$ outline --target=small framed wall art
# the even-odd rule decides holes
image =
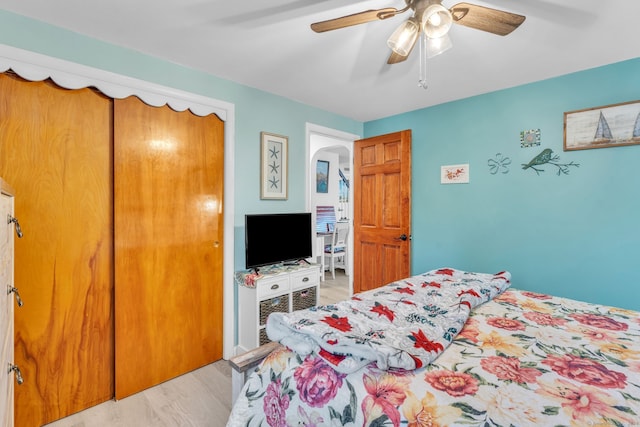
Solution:
[[[260,199],[287,199],[288,183],[288,138],[285,136],[273,134],[265,132],[261,132],[261,180]]]
[[[316,170],[316,193],[328,193],[329,183],[329,165],[330,165],[329,161],[322,160],[318,160]]]
[[[574,111],[564,113],[564,150],[566,151],[640,144],[640,100],[629,102]]]
[[[469,164],[460,164],[456,165],[441,166],[441,184],[452,184],[469,183]]]
[[[520,134],[521,148],[526,148],[530,147],[539,146],[541,141],[541,134],[540,129],[532,129],[528,130],[523,130]]]

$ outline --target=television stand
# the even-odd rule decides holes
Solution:
[[[299,263],[292,265],[267,266],[261,269],[257,277],[243,281],[238,280],[239,275],[250,275],[254,273],[236,273],[238,326],[238,341],[237,354],[251,350],[269,342],[265,328],[268,315],[274,312],[289,312],[312,307],[318,305],[319,295],[320,273],[319,264]]]

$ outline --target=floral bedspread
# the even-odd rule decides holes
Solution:
[[[303,357],[284,348],[273,353],[252,373],[232,411],[228,426],[449,426],[640,426],[640,313],[513,289],[509,289],[493,300],[474,309],[465,326],[442,355],[431,364],[416,370],[382,370],[371,364],[351,374],[343,374],[333,369],[321,358],[313,354]]]
[[[373,362],[381,369],[398,368],[409,370],[425,366],[439,356],[464,326],[471,309],[489,300],[504,291],[510,284],[510,272],[491,274],[467,272],[449,268],[443,268],[391,283],[380,288],[357,294],[353,298],[331,305],[315,307],[290,313],[272,313],[267,320],[266,330],[270,340],[279,342],[303,356],[313,353],[317,354],[338,371],[344,373],[351,373]]]

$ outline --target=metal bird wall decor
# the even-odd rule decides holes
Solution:
[[[565,174],[565,175],[569,174],[570,169],[569,168],[570,166],[579,167],[579,164],[572,161],[569,163],[559,163],[559,155],[554,155],[552,149],[546,148],[540,153],[536,156],[527,164],[522,164],[522,168],[525,170],[530,168],[534,170],[538,176],[540,172],[544,172],[544,169],[539,168],[535,166],[541,166],[546,164],[550,164],[555,166],[558,168],[557,175]]]

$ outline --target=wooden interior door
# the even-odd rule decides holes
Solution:
[[[189,111],[178,113],[165,106],[160,108],[148,106],[134,96],[114,102],[115,289],[115,316],[116,358],[115,397],[119,399],[222,358],[222,327],[223,145],[224,124],[217,116],[197,117]]]
[[[353,177],[354,195],[354,293],[375,288],[410,275],[411,177],[411,130],[354,141],[354,172]]]
[[[10,75],[0,75],[0,175],[14,187],[17,196],[15,210],[24,234],[23,238],[15,240],[15,284],[25,304],[15,310],[15,360],[24,378],[24,384],[15,387],[15,425],[22,427],[40,426],[109,399],[113,397],[113,245],[111,138],[112,103],[110,99],[89,89],[64,90],[49,82],[27,82]]]

